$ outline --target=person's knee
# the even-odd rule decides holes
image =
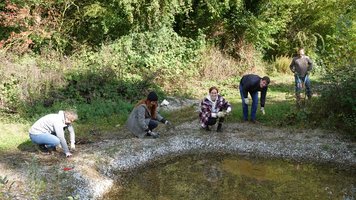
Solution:
[[[158,125],[158,122],[152,120],[150,121],[148,126],[150,130],[151,130],[155,129]]]
[[[54,141],[53,139],[52,143],[55,147],[56,146],[60,144],[60,139],[56,137],[55,139],[54,137]]]

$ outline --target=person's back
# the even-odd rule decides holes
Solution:
[[[34,134],[39,133],[51,133],[55,132],[54,128],[55,124],[60,124],[61,122],[61,120],[59,114],[49,114],[42,117],[33,124],[30,129],[29,132]]]

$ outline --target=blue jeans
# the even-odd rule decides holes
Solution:
[[[29,135],[32,142],[36,144],[42,145],[46,145],[48,149],[49,148],[55,148],[60,142],[59,138],[58,137],[54,135],[49,133],[33,134],[30,133]]]
[[[298,86],[300,84],[304,82],[305,87],[306,91],[306,95],[309,97],[311,96],[310,81],[309,76],[307,75],[303,77],[301,77],[296,74],[294,75],[295,77],[295,92],[298,96],[299,95],[302,89],[302,88]]]
[[[256,114],[258,103],[258,91],[254,92],[249,92],[252,98],[251,118],[251,120],[255,120],[256,118]],[[242,85],[239,86],[240,94],[240,95],[242,99],[243,118],[246,122],[248,119],[248,106],[249,105],[245,104],[244,98]]]

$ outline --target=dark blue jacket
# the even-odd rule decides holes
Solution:
[[[262,78],[257,75],[252,74],[248,74],[243,76],[240,82],[240,86],[242,86],[242,91],[244,98],[247,98],[248,96],[248,91],[250,94],[259,91],[261,91],[261,107],[264,107],[265,103],[268,86],[264,88],[260,88],[260,81]]]

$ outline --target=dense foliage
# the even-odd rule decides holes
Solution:
[[[355,1],[349,0],[322,0],[318,1],[306,0],[152,0],[145,1],[131,0],[88,0],[84,1],[62,0],[26,0],[8,0],[0,2],[0,56],[3,61],[0,67],[0,98],[1,108],[9,112],[27,112],[38,105],[50,107],[59,102],[86,104],[90,104],[98,100],[134,102],[148,90],[155,89],[162,93],[187,94],[193,93],[191,85],[202,79],[210,78],[214,81],[224,76],[227,81],[231,77],[242,73],[246,70],[284,73],[288,71],[288,61],[298,46],[305,46],[308,55],[315,61],[315,72],[321,75],[325,83],[329,84],[322,93],[316,109],[310,113],[315,117],[321,116],[347,122],[341,126],[349,128],[355,126],[355,86],[354,82],[355,70]],[[207,61],[221,60],[216,58],[233,59],[237,62],[222,62],[222,67],[215,63],[208,66]],[[273,64],[263,64],[263,62],[276,62]],[[216,54],[216,48],[222,53]]]

